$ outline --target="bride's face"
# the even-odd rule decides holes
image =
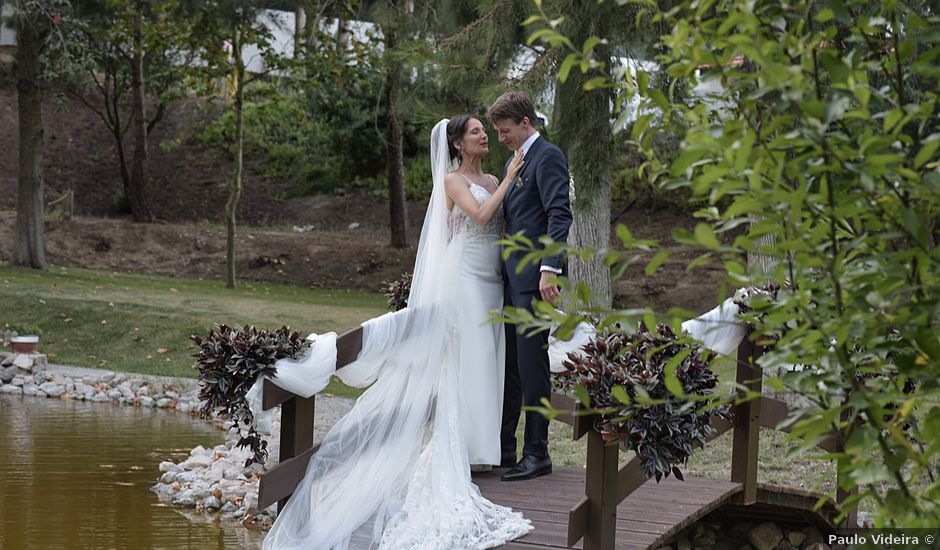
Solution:
[[[467,127],[461,141],[463,154],[471,156],[481,157],[488,154],[488,137],[481,121],[472,117],[467,124]]]

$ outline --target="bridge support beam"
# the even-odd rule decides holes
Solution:
[[[588,500],[588,509],[587,530],[584,537],[584,550],[614,550],[616,533],[616,510],[620,500],[618,493],[619,446],[614,444],[607,445],[599,431],[591,430],[588,435],[585,494]]]
[[[313,446],[314,430],[315,395],[308,398],[297,396],[293,397],[282,404],[282,410],[279,461],[283,463]],[[288,500],[289,495],[278,502],[278,512],[282,511]]]
[[[748,392],[756,393],[757,397],[736,405],[734,409],[731,481],[743,483],[743,491],[735,498],[738,504],[752,504],[757,502],[757,484],[760,418],[762,397],[762,371],[755,361],[759,355],[759,348],[747,337],[739,344],[736,380],[738,384],[746,388]]]

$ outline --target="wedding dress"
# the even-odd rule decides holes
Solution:
[[[504,359],[503,326],[487,322],[488,311],[503,307],[498,245],[502,222],[498,216],[482,227],[457,208],[447,211],[443,179],[455,167],[449,159],[446,137],[447,119],[434,126],[431,146],[433,189],[420,240],[408,308],[363,323],[363,348],[356,361],[336,371],[335,333],[313,337],[313,347],[299,361],[279,360],[274,383],[297,394],[310,396],[324,388],[333,372],[346,383],[367,388],[350,411],[330,430],[311,459],[304,478],[262,543],[265,550],[425,549],[430,550],[482,549],[499,546],[532,530],[531,524],[520,514],[484,498],[470,476],[470,463],[498,464]],[[470,191],[480,203],[489,198],[488,190],[473,184]],[[260,402],[260,379],[248,396],[255,409]]]

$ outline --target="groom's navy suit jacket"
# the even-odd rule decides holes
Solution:
[[[547,235],[557,242],[566,242],[572,221],[569,196],[569,172],[565,156],[558,147],[550,143],[540,136],[530,147],[524,158],[524,166],[509,190],[503,204],[507,236],[520,232],[539,248],[545,248],[537,242],[541,236]],[[511,289],[516,292],[537,292],[540,276],[540,266],[545,265],[566,272],[563,258],[559,256],[543,258],[541,262],[527,264],[521,272],[517,273],[517,267],[526,252],[514,252],[504,261],[505,274]],[[510,157],[503,169],[503,178],[510,161]]]

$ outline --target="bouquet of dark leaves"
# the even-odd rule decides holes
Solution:
[[[580,354],[570,353],[564,365],[568,371],[556,374],[556,384],[560,389],[572,391],[599,413],[595,426],[607,441],[622,443],[640,457],[643,474],[658,480],[671,474],[683,480],[679,466],[686,464],[694,449],[703,445],[714,431],[710,423],[714,416],[728,417],[727,407],[715,405],[717,378],[709,366],[715,355],[690,343],[681,343],[670,327],[661,324],[652,332],[642,323],[636,333],[630,334],[619,330],[597,335],[593,341],[583,347]]]
[[[241,329],[219,324],[204,338],[197,336],[191,337],[200,350],[194,356],[196,360],[194,367],[199,371],[199,397],[204,403],[200,410],[204,417],[216,416],[235,423],[235,429],[247,428],[247,433],[241,437],[237,446],[250,448],[252,455],[246,462],[245,468],[254,463],[263,464],[267,457],[267,443],[254,428],[252,416],[245,395],[260,376],[276,377],[275,361],[284,358],[295,359],[305,351],[309,344],[300,334],[285,327],[272,331],[246,326]]]

